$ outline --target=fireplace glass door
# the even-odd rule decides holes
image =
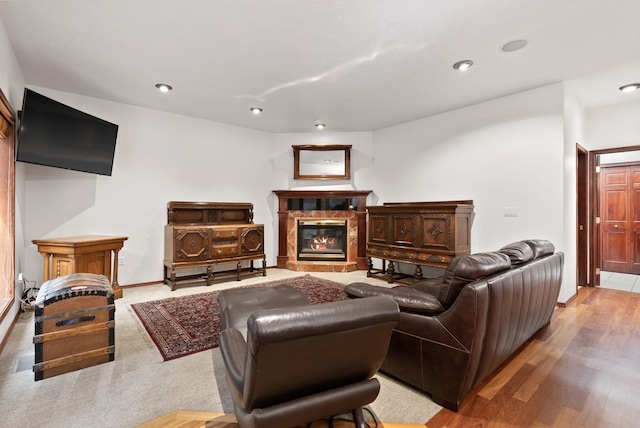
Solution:
[[[297,232],[298,236],[297,257],[299,261],[347,261],[347,220],[298,220]]]

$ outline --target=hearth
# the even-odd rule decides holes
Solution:
[[[347,261],[347,220],[333,219],[309,220],[304,220],[298,219],[297,224],[297,234],[298,238],[297,249],[297,260],[302,261]]]

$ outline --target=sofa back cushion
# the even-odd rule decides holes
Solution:
[[[513,265],[518,265],[530,261],[534,259],[534,254],[532,246],[523,241],[518,241],[507,245],[501,248],[498,252],[505,254],[509,257]]]
[[[554,245],[550,241],[546,240],[538,239],[534,239],[530,240],[523,241],[531,247],[534,255],[534,259],[536,259],[550,255],[554,253],[555,249]]]
[[[438,299],[445,308],[449,308],[455,301],[463,287],[469,283],[481,278],[509,269],[511,265],[509,257],[505,254],[497,252],[489,252],[487,253],[478,253],[454,258],[445,271],[443,278],[443,282],[438,295]]]

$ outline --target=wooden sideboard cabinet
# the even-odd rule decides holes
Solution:
[[[118,254],[128,237],[120,236],[85,235],[72,237],[37,239],[32,241],[38,248],[38,252],[44,257],[44,267],[43,282],[59,277],[75,273],[84,273],[101,274],[111,281],[115,299],[120,298],[124,295],[118,283]]]
[[[367,242],[368,276],[377,276],[391,283],[395,281],[409,283],[423,278],[421,266],[428,266],[440,268],[446,268],[453,257],[470,254],[470,245],[471,229],[474,216],[474,206],[471,200],[461,201],[386,203],[381,206],[368,206],[368,238]],[[396,262],[415,265],[413,279],[406,280],[407,276],[396,271]],[[382,259],[382,269],[373,268],[372,258]]]
[[[215,279],[234,277],[239,281],[244,275],[259,274],[266,276],[266,258],[264,252],[264,226],[260,224],[253,224],[253,205],[249,203],[205,202],[184,202],[172,201],[167,203],[167,223],[165,233],[164,282],[174,290],[179,286],[202,282],[210,286]],[[236,269],[215,272],[216,265],[223,265],[236,262]],[[254,268],[253,262],[258,259],[262,260],[262,268]],[[178,277],[178,270],[183,270],[188,273]],[[243,262],[248,262],[248,266],[243,267]]]

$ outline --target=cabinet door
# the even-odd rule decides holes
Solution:
[[[393,226],[393,245],[410,246],[414,246],[414,239],[416,226],[415,221],[415,216],[411,215],[393,214],[392,218]]]
[[[109,279],[111,279],[111,250],[107,250],[96,252],[83,254],[77,257],[76,263],[75,272],[80,272],[105,275]]]
[[[388,217],[385,215],[378,215],[370,214],[369,219],[369,241],[373,243],[378,243],[383,244],[387,243],[387,229]]]
[[[455,247],[451,241],[452,234],[451,231],[452,226],[451,222],[452,216],[448,214],[421,214],[423,235],[422,238],[422,247],[429,249],[454,251]]]
[[[208,230],[204,228],[176,228],[174,237],[175,247],[174,246],[175,253],[174,253],[176,261],[197,261],[209,259],[209,239]]]
[[[75,261],[72,257],[66,256],[57,255],[53,255],[52,262],[53,266],[53,270],[51,274],[51,278],[55,278],[57,277],[64,276],[75,273]]]
[[[264,238],[264,232],[262,226],[257,226],[249,228],[241,228],[241,244],[242,254],[260,253],[264,251],[264,244],[263,246]]]

